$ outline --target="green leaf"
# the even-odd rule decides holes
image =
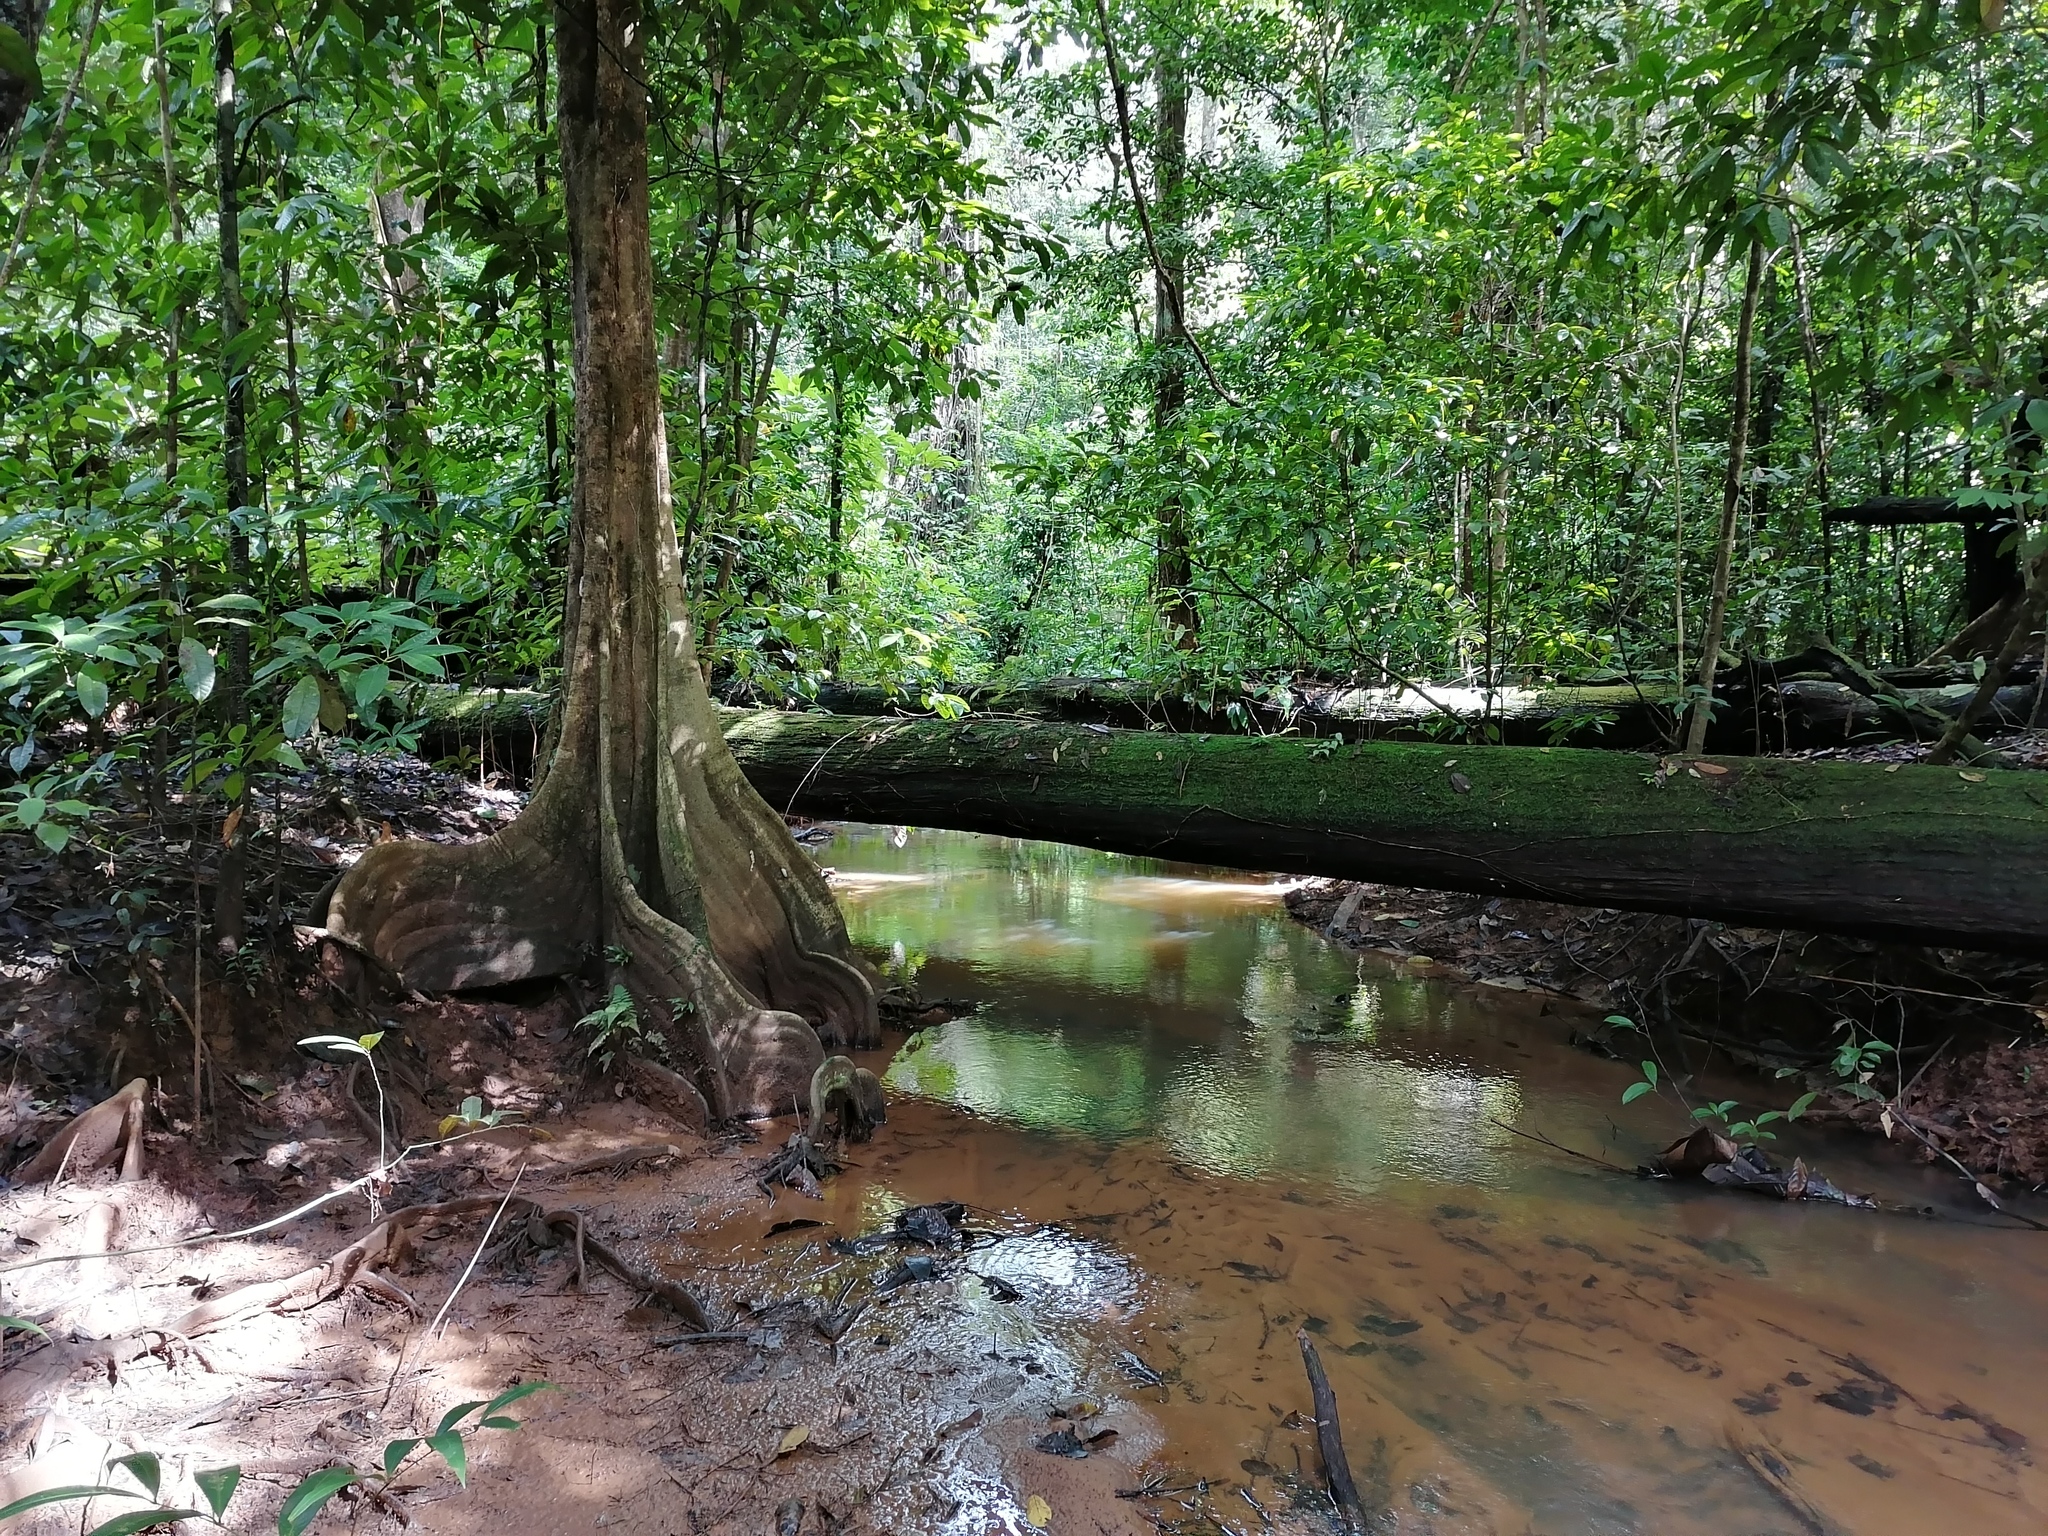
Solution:
[[[2038,436],[2048,440],[2048,398],[2037,398],[2029,401],[2026,407],[2025,417],[2028,424]]]
[[[386,1478],[393,1477],[402,1463],[421,1442],[419,1438],[404,1438],[388,1442],[384,1450],[383,1463]]]
[[[285,698],[283,710],[283,729],[288,739],[297,740],[308,734],[319,717],[322,695],[318,679],[310,674],[300,678]]]
[[[331,1467],[313,1474],[300,1483],[287,1498],[278,1515],[277,1528],[281,1536],[302,1536],[322,1508],[342,1489],[360,1482],[360,1476],[353,1468]]]
[[[100,1485],[73,1485],[44,1490],[27,1496],[0,1507],[0,1521],[5,1521],[21,1514],[56,1503],[105,1497],[136,1498],[136,1494],[131,1491]]]
[[[387,667],[379,664],[364,669],[357,677],[354,686],[355,703],[359,712],[367,711],[388,689],[391,674]]]
[[[198,607],[203,610],[210,611],[263,612],[263,605],[259,600],[245,594],[228,594],[199,603]]]
[[[165,1509],[157,1508],[122,1515],[94,1527],[88,1536],[134,1536],[138,1533],[170,1525],[181,1520],[206,1518],[203,1511],[188,1509]]]
[[[486,1407],[486,1403],[480,1399],[451,1408],[442,1417],[437,1427],[437,1433],[444,1433],[455,1428],[465,1418],[477,1410]],[[465,1103],[464,1110],[467,1118],[480,1118],[476,1115],[468,1115],[468,1103]],[[479,1111],[481,1110],[481,1100],[473,1100]]]
[[[1646,1060],[1640,1063],[1644,1078],[1651,1087],[1655,1087],[1658,1081],[1659,1075],[1657,1064],[1653,1061]]]
[[[519,1384],[502,1393],[485,1406],[483,1422],[493,1428],[517,1428],[520,1422],[498,1417],[501,1410],[524,1398],[538,1393],[557,1389],[554,1383],[543,1380],[538,1380]]]
[[[31,828],[43,820],[48,808],[48,802],[41,796],[28,796],[17,802],[14,812],[15,819],[23,828]]]
[[[147,1451],[134,1453],[114,1460],[111,1465],[128,1471],[146,1490],[151,1499],[158,1498],[161,1484],[161,1465],[158,1457],[153,1453]]]
[[[82,670],[76,678],[75,689],[81,707],[90,719],[98,720],[105,712],[109,701],[109,690],[106,682],[90,670]]]
[[[208,1502],[216,1521],[220,1520],[238,1488],[242,1477],[242,1470],[238,1464],[216,1468],[199,1470],[193,1474],[194,1482]]]
[[[10,1330],[31,1333],[46,1339],[49,1337],[46,1331],[33,1321],[19,1317],[0,1315],[0,1335]]]
[[[1785,1113],[1784,1118],[1788,1120],[1794,1120],[1800,1117],[1812,1104],[1818,1096],[1817,1092],[1808,1092],[1795,1101]]]
[[[34,829],[38,840],[53,853],[60,853],[67,847],[71,837],[71,830],[60,823],[49,821],[43,821]]]
[[[0,23],[0,69],[28,86],[28,93],[31,99],[41,95],[43,87],[42,78],[34,49],[21,32],[8,24]]]
[[[196,638],[188,637],[181,641],[178,650],[180,677],[187,691],[195,701],[203,702],[213,693],[217,677],[213,655]]]
[[[334,1064],[345,1064],[350,1057],[368,1058],[369,1050],[356,1039],[337,1035],[317,1035],[296,1040],[296,1045],[317,1059]]]
[[[1626,1088],[1621,1097],[1621,1103],[1627,1104],[1653,1091],[1653,1085],[1647,1082],[1639,1081]]]
[[[439,1432],[427,1438],[427,1444],[443,1457],[457,1477],[459,1485],[466,1488],[468,1467],[466,1446],[459,1431],[451,1429]]]

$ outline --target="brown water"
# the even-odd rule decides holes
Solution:
[[[1453,985],[1334,948],[1285,918],[1276,886],[1078,850],[950,833],[849,828],[827,849],[855,937],[935,996],[977,999],[978,1013],[914,1037],[887,1063],[891,1124],[817,1205],[776,1215],[819,1215],[847,1233],[874,1229],[906,1204],[961,1199],[1005,1239],[954,1262],[1017,1288],[1015,1303],[971,1281],[930,1326],[1109,1402],[1124,1461],[1211,1479],[1208,1498],[1134,1504],[1181,1530],[1300,1528],[1318,1473],[1296,1329],[1315,1338],[1338,1395],[1353,1468],[1380,1530],[1522,1533],[2037,1532],[2048,1528],[2048,1484],[2034,1463],[2048,1425],[2048,1237],[1989,1227],[1937,1177],[1864,1140],[1786,1139],[1842,1185],[1942,1211],[1924,1220],[1676,1188],[1608,1174],[1512,1134],[1510,1125],[1630,1163],[1671,1136],[1681,1116],[1668,1102],[1618,1103],[1632,1072],[1566,1045],[1571,1017],[1529,994]],[[763,1241],[752,1229],[731,1254],[780,1286],[826,1285],[850,1263],[818,1245]],[[1012,1505],[983,1489],[948,1529],[1019,1528]],[[1118,1361],[1127,1350],[1167,1377],[1143,1388]]]

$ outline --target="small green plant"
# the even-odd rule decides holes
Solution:
[[[1775,1140],[1775,1132],[1767,1128],[1778,1122],[1788,1123],[1801,1117],[1818,1097],[1818,1092],[1807,1092],[1785,1110],[1767,1110],[1750,1117],[1737,1118],[1741,1103],[1733,1099],[1702,1104],[1690,1109],[1690,1119],[1705,1126],[1718,1124],[1723,1134],[1737,1141]],[[1620,1102],[1627,1104],[1658,1090],[1663,1080],[1657,1062],[1645,1059],[1639,1063],[1641,1077],[1624,1089]],[[1641,1025],[1625,1015],[1615,1014],[1606,1017],[1604,1022],[1618,1029],[1641,1032]],[[1790,1075],[1791,1069],[1784,1069],[1779,1076]]]
[[[465,1489],[469,1470],[468,1447],[463,1437],[465,1421],[480,1413],[474,1428],[514,1430],[523,1422],[504,1415],[503,1410],[523,1398],[552,1388],[552,1383],[537,1381],[518,1384],[491,1400],[464,1403],[445,1412],[432,1435],[395,1439],[385,1445],[379,1470],[366,1473],[345,1465],[324,1468],[305,1477],[287,1496],[277,1518],[278,1536],[302,1536],[323,1508],[345,1489],[359,1486],[371,1500],[388,1505],[395,1480],[423,1450],[441,1457]],[[234,1465],[196,1471],[192,1478],[208,1509],[168,1508],[161,1505],[162,1470],[160,1458],[152,1452],[139,1452],[113,1460],[111,1468],[128,1473],[142,1492],[106,1483],[59,1487],[41,1491],[0,1507],[0,1522],[51,1505],[102,1498],[149,1499],[151,1507],[121,1514],[92,1528],[86,1536],[130,1536],[183,1520],[200,1520],[226,1530],[225,1514],[242,1481],[242,1468]],[[21,1319],[6,1318],[0,1326],[34,1328]]]
[[[662,1053],[658,1044],[643,1027],[630,994],[622,984],[615,984],[606,1002],[578,1020],[578,1028],[590,1036],[586,1057],[595,1061],[601,1070],[609,1072],[618,1054],[623,1051],[638,1054],[658,1055]]]
[[[457,1111],[443,1118],[439,1123],[438,1134],[444,1138],[454,1135],[493,1129],[518,1122],[518,1111],[499,1109],[485,1113],[481,1096],[470,1096],[463,1099]]]
[[[324,1035],[303,1038],[296,1042],[299,1048],[319,1060],[338,1065],[352,1065],[358,1060],[369,1065],[378,1102],[379,1153],[378,1170],[385,1170],[389,1161],[385,1128],[388,1122],[388,1111],[373,1052],[384,1036],[384,1030],[353,1037]]]

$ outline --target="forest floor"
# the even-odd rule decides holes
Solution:
[[[1698,1068],[1716,1051],[1768,1076],[1795,1074],[1823,1092],[1811,1118],[1840,1121],[1905,1142],[1931,1161],[1947,1153],[1993,1190],[2048,1185],[2048,1097],[2032,1077],[2048,1082],[2048,964],[2005,956],[1667,916],[1331,880],[1309,880],[1288,894],[1289,913],[1336,941],[1481,984],[1554,993],[1590,1005],[1589,1019],[1612,1013],[1661,1032],[1692,1056],[1682,1067]],[[1889,1045],[1873,1083],[1878,1099],[1845,1092],[1825,1064],[1853,1037]],[[1790,753],[1794,758],[1879,763],[1916,763],[1927,750],[1910,742]],[[2048,733],[1999,740],[2017,768],[2048,770]],[[1604,1022],[1574,1032],[1575,1042],[1603,1054],[1632,1056],[1635,1048]],[[1883,1100],[1910,1120],[1926,1139],[1915,1145],[1897,1125],[1886,1132]]]
[[[577,1022],[599,999],[575,979],[456,999],[382,994],[304,922],[333,872],[384,835],[474,840],[519,812],[520,793],[399,760],[332,755],[322,772],[286,781],[255,815],[251,944],[194,969],[193,908],[210,900],[218,825],[132,811],[107,817],[65,855],[0,837],[0,1040],[11,1060],[0,1102],[0,1180],[0,1309],[44,1328],[0,1343],[0,1504],[39,1489],[102,1479],[112,1458],[147,1450],[164,1459],[166,1500],[191,1504],[193,1471],[235,1463],[246,1475],[232,1518],[268,1523],[300,1480],[328,1466],[376,1472],[390,1442],[431,1432],[449,1407],[543,1379],[554,1386],[511,1409],[524,1430],[472,1429],[467,1491],[424,1449],[378,1492],[345,1491],[322,1526],[450,1532],[790,1533],[1030,1529],[1030,1515],[1054,1511],[1057,1531],[1151,1531],[1160,1506],[1117,1496],[1164,1470],[1166,1449],[1142,1408],[1026,1347],[972,1344],[969,1315],[1033,1302],[1000,1294],[942,1252],[933,1278],[883,1289],[902,1252],[851,1254],[833,1275],[873,1299],[853,1328],[821,1283],[780,1293],[760,1270],[707,1259],[707,1232],[756,1246],[855,1237],[887,1212],[812,1228],[821,1208],[788,1190],[767,1196],[754,1173],[794,1126],[774,1123],[709,1137],[593,1068]],[[1343,940],[1482,982],[1579,998],[1558,1024],[1620,1010],[1756,1066],[1810,1066],[1845,1014],[1901,1040],[1899,1104],[1992,1186],[2048,1180],[2048,1120],[2028,1082],[2048,1051],[2033,1040],[2048,999],[2048,968],[1991,957],[1530,903],[1313,882],[1289,897],[1294,914]],[[124,1183],[86,1154],[53,1185],[22,1179],[31,1151],[126,1080],[142,1079],[141,1177]],[[362,1178],[379,1163],[379,1092],[390,1146],[433,1141],[469,1097],[516,1122],[405,1156],[374,1191],[382,1213],[439,1206],[372,1252],[355,1282],[326,1266],[376,1225]],[[377,1084],[294,1050],[298,1038],[379,1031]],[[665,1281],[693,1287],[727,1340],[669,1344],[689,1327],[655,1292]],[[1086,1458],[1046,1454],[1043,1437],[1120,1431]],[[80,1529],[75,1504],[28,1518],[28,1533]],[[339,1198],[261,1234],[230,1235],[339,1191]],[[570,1234],[577,1215],[591,1244],[580,1284]],[[1875,1125],[1877,1109],[1844,1099],[1831,1112]],[[103,1498],[94,1519],[136,1507]]]
[[[833,1340],[834,1298],[720,1270],[691,1245],[709,1231],[748,1241],[832,1238],[813,1200],[758,1185],[755,1170],[795,1127],[774,1121],[708,1139],[593,1068],[577,1021],[596,1000],[573,980],[456,999],[379,994],[300,922],[333,870],[385,834],[471,840],[518,810],[521,796],[407,762],[335,757],[326,776],[288,782],[260,817],[252,944],[223,964],[210,957],[196,997],[191,933],[193,840],[217,847],[217,827],[164,827],[137,807],[59,857],[22,838],[0,842],[0,1039],[11,1059],[0,1107],[0,1230],[0,1311],[41,1326],[0,1342],[0,1505],[45,1488],[107,1481],[112,1460],[142,1450],[161,1457],[166,1503],[197,1507],[194,1471],[231,1464],[244,1469],[230,1524],[268,1529],[294,1486],[328,1466],[378,1473],[391,1441],[431,1434],[447,1409],[535,1380],[553,1385],[508,1410],[520,1431],[467,1426],[468,1489],[423,1447],[376,1493],[349,1488],[313,1528],[472,1533],[800,1533],[960,1529],[1027,1532],[1036,1497],[1072,1532],[1152,1530],[1117,1494],[1143,1476],[1104,1442],[1084,1458],[1034,1448],[1047,1433],[1134,1430],[1136,1413],[1076,1406],[1083,1384],[1021,1349],[963,1342],[964,1299],[988,1300],[956,1255],[934,1254],[935,1278],[888,1289],[872,1284],[905,1257],[894,1250],[846,1258],[838,1267],[871,1304]],[[118,1150],[83,1136],[55,1184],[23,1178],[31,1151],[125,1080],[139,1078],[143,1128],[137,1179],[117,1178]],[[380,1163],[378,1093],[387,1097],[387,1149],[438,1141],[468,1097],[515,1122],[406,1155],[369,1194],[361,1180]],[[295,1039],[374,1032],[379,1082],[299,1053]],[[691,1326],[652,1289],[665,1280],[694,1290],[725,1340],[674,1344]],[[24,1533],[83,1530],[78,1504],[24,1517]],[[381,1230],[353,1283],[332,1262]],[[339,1190],[340,1197],[260,1234],[232,1236]],[[141,1500],[98,1499],[93,1521],[140,1508]],[[571,1216],[580,1216],[590,1251],[579,1265]],[[438,1207],[380,1230],[376,1216]],[[195,1042],[204,1098],[194,1115]]]

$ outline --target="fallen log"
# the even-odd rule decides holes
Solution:
[[[1176,689],[1125,679],[1057,678],[1022,686],[966,688],[960,694],[973,713],[1140,730],[1249,735],[1293,734],[1340,741],[1388,740],[1661,750],[1672,743],[1672,714],[1649,684],[1600,682],[1482,690],[1458,684],[1427,683],[1426,691],[1320,683],[1281,683],[1236,689]],[[1732,663],[1719,683],[1720,703],[1707,743],[1711,753],[1747,754],[1897,739],[1935,741],[1976,690],[1966,668],[1924,668],[1888,677],[1866,671],[1833,651],[1817,647],[1777,662]],[[447,683],[405,687],[393,699],[400,717],[420,723],[419,752],[431,761],[455,756],[524,778],[545,736],[554,695],[534,688],[469,689]],[[929,716],[915,701],[879,687],[826,683],[811,702],[727,692],[730,705],[823,709],[835,714],[874,717]],[[2026,728],[2040,700],[2034,676],[2022,670],[1997,692],[1979,728],[1986,733]]]
[[[2034,955],[2048,954],[2048,776],[2005,770],[1965,770],[1758,759],[1684,761],[1583,749],[1473,748],[1139,732],[997,720],[889,720],[725,709],[724,730],[743,770],[772,806],[788,813],[996,833],[1184,861],[1629,909]]]

